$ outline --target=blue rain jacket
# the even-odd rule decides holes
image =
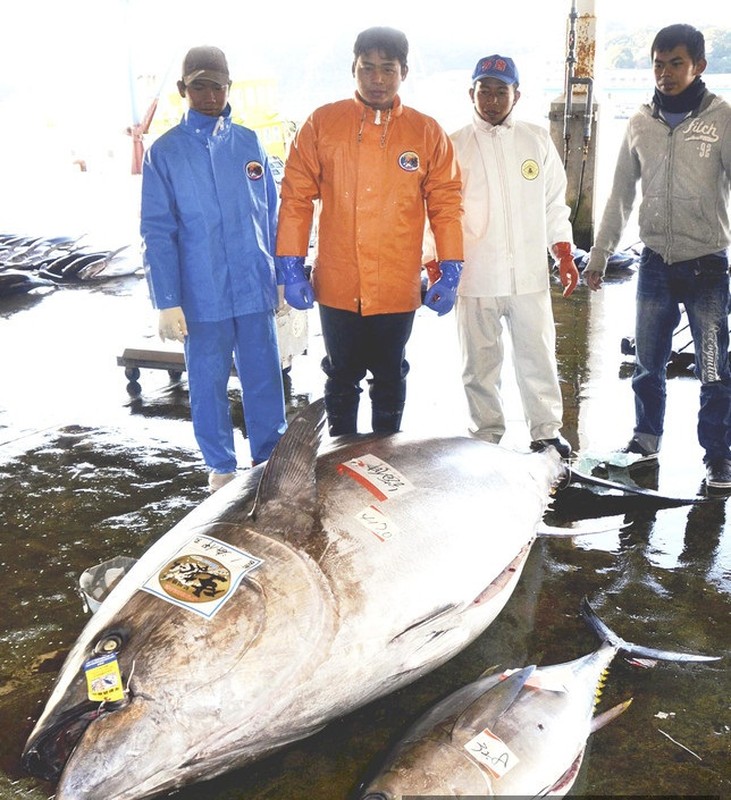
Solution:
[[[254,131],[231,122],[229,104],[222,115],[216,118],[188,110],[178,125],[161,136],[147,151],[143,162],[141,204],[141,232],[143,243],[143,260],[153,306],[158,309],[180,306],[188,320],[210,322],[276,309],[277,291],[273,260],[278,200],[276,186],[264,151]]]

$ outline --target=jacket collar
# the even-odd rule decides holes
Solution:
[[[495,126],[485,120],[477,113],[476,109],[473,108],[473,116],[472,120],[473,128],[478,131],[494,132],[494,135],[499,135],[513,128],[515,124],[512,110],[500,125]]]
[[[370,122],[375,122],[377,111],[364,103],[356,91],[354,98],[359,115]],[[391,119],[400,116],[403,112],[403,106],[400,97],[396,95],[392,106],[390,110],[380,111],[380,118],[385,118],[388,114]]]
[[[228,102],[221,115],[217,117],[206,115],[189,108],[184,114],[181,123],[184,129],[193,136],[207,138],[226,134],[230,130],[231,124],[231,107]]]

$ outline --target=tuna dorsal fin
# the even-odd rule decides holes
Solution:
[[[452,728],[452,737],[456,731],[461,731],[460,737],[467,731],[470,738],[476,733],[484,729],[493,727],[498,719],[513,703],[536,668],[535,664],[518,670],[496,684],[482,694],[475,700],[457,717]]]
[[[257,519],[266,516],[269,510],[280,509],[284,505],[297,508],[300,513],[304,513],[314,518],[317,501],[315,470],[316,455],[321,441],[321,433],[324,422],[324,399],[320,398],[310,404],[294,418],[273,451],[263,470],[251,516]]]

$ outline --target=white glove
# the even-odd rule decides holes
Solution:
[[[171,307],[173,308],[161,309],[159,313],[159,322],[158,327],[160,339],[164,341],[167,339],[183,342],[188,333],[185,317],[181,307]]]

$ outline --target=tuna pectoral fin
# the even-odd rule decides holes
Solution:
[[[588,600],[585,596],[581,602],[581,614],[602,641],[605,641],[624,652],[637,657],[657,660],[683,662],[704,662],[721,660],[721,656],[710,656],[699,654],[674,652],[645,647],[626,641],[608,627],[600,618],[589,604]]]
[[[291,506],[299,508],[302,512],[314,518],[317,505],[317,496],[315,470],[317,452],[320,444],[322,428],[324,424],[324,399],[320,398],[312,403],[297,415],[275,447],[264,468],[251,516],[259,520],[270,511],[277,513],[284,502]]]
[[[590,520],[587,524],[581,525],[574,524],[569,527],[558,527],[549,525],[545,523],[540,523],[537,528],[536,535],[542,537],[571,537],[583,535],[591,535],[619,531],[629,526],[631,523],[626,521],[625,515],[614,515],[614,516],[602,518],[601,522],[595,519]]]
[[[510,708],[522,690],[526,682],[537,668],[533,664],[513,673],[479,696],[456,718],[451,733],[453,739],[458,732],[461,739],[466,735],[470,739],[477,733],[487,728],[493,727],[501,715]]]
[[[629,707],[632,702],[632,698],[627,700],[598,715],[594,716],[591,722],[591,732],[593,733],[611,722],[623,713]]]

